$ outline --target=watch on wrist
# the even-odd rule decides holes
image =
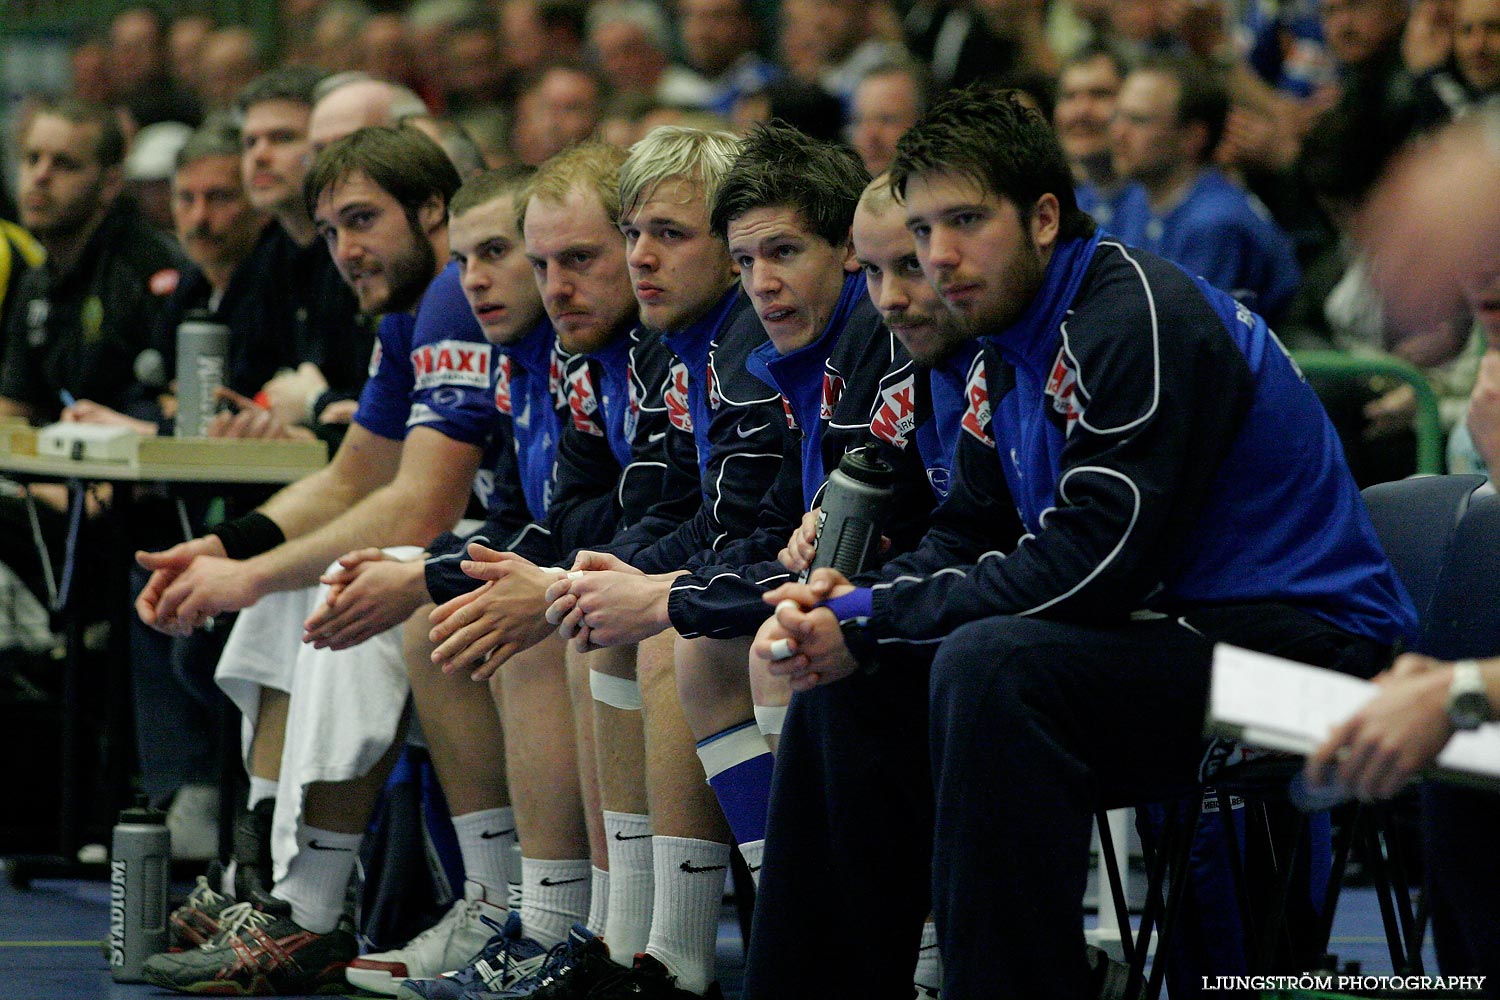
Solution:
[[[1475,660],[1464,660],[1454,663],[1446,704],[1447,716],[1456,730],[1471,731],[1490,720],[1492,714],[1486,686],[1479,666]]]

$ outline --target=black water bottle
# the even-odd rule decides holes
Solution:
[[[869,567],[878,552],[882,529],[895,493],[895,468],[880,457],[876,446],[867,445],[847,452],[828,478],[817,523],[816,552],[804,578],[817,568],[830,567],[849,577]]]

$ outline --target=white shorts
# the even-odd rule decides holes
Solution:
[[[271,838],[274,878],[282,878],[297,848],[296,832],[308,783],[347,781],[367,774],[394,742],[410,692],[399,625],[347,650],[316,649],[301,642],[304,620],[323,602],[328,588],[321,586],[273,594],[240,613],[216,670],[215,680],[242,713],[242,751],[248,772],[250,748],[258,715],[259,687],[275,688],[289,693],[288,717]],[[421,553],[420,547],[406,546],[384,550],[395,559],[413,559]]]

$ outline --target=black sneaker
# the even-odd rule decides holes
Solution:
[[[220,932],[222,913],[234,903],[233,899],[215,890],[210,877],[198,876],[194,888],[183,905],[176,908],[169,916],[170,946],[169,950],[180,951],[198,947],[207,943]]]
[[[268,898],[272,883],[271,834],[274,799],[263,799],[254,807],[242,815],[235,829],[233,841],[233,856],[235,861],[234,890],[237,899],[255,902],[258,906]]]
[[[699,995],[675,986],[676,979],[661,962],[649,954],[636,954],[632,968],[604,981],[587,995],[588,1000],[636,1000],[641,997],[647,1000],[724,1000],[718,983],[711,983],[705,993]]]
[[[344,969],[359,952],[354,935],[343,925],[328,933],[320,935],[298,926],[289,915],[271,914],[239,902],[220,914],[221,932],[210,943],[190,951],[159,954],[148,959],[143,968],[145,979],[157,986],[185,993],[255,996],[348,992]]]
[[[498,993],[482,993],[466,994],[463,1000],[518,1000],[523,997],[532,1000],[584,1000],[596,986],[605,980],[621,973],[623,969],[611,960],[609,950],[604,941],[579,924],[574,924],[566,940],[549,951],[546,961],[541,967],[509,989]]]

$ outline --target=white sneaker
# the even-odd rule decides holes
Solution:
[[[179,787],[168,810],[165,822],[171,836],[172,858],[179,860],[207,861],[218,857],[220,793],[218,787],[211,785],[185,784]]]
[[[399,984],[408,979],[430,979],[467,965],[506,921],[507,910],[487,900],[482,884],[470,880],[465,883],[465,899],[457,902],[437,924],[417,936],[402,948],[363,956],[351,962],[346,971],[346,979],[352,985],[383,996],[396,996]]]

